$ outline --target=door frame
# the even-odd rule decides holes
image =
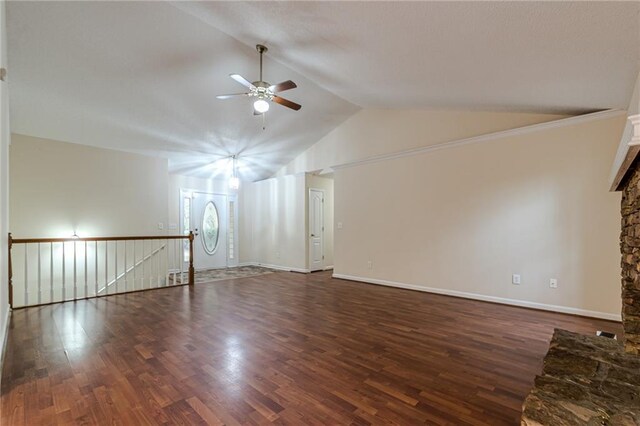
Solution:
[[[208,196],[222,196],[226,197],[225,206],[227,210],[226,231],[226,267],[238,266],[239,249],[238,228],[239,221],[238,216],[239,211],[238,206],[238,198],[236,193],[210,192],[203,190],[184,188],[179,188],[179,208],[178,217],[179,225],[178,230],[181,235],[194,229],[194,225],[193,204],[194,194],[200,194]],[[184,202],[184,198],[190,198],[191,207],[190,212],[190,230],[185,230],[183,224]],[[233,242],[233,256],[231,259],[229,248],[229,240],[231,232],[229,228],[231,211],[229,209],[229,202],[234,201],[234,209],[233,213],[234,217]]]
[[[325,259],[325,221],[324,202],[326,194],[324,189],[309,187],[307,195],[307,226],[306,233],[308,238],[307,243],[307,260],[309,272],[322,271],[325,267],[324,261]],[[312,265],[312,255],[311,244],[312,240],[311,231],[311,222],[310,218],[311,214],[311,195],[312,191],[320,192],[322,195],[322,203],[321,216],[322,218],[320,240],[322,256],[320,268],[314,269]]]

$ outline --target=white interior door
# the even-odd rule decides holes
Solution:
[[[324,191],[316,189],[309,189],[309,266],[310,271],[324,270],[323,242],[324,228],[324,217],[323,215]]]
[[[227,197],[224,195],[200,193],[193,193],[193,209],[191,215],[191,228],[194,232],[195,236],[194,243],[194,268],[197,270],[221,268],[227,267],[227,222],[228,218]]]

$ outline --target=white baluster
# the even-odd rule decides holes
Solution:
[[[109,294],[108,283],[108,241],[105,240],[105,286],[104,288],[105,294]]]
[[[115,262],[114,267],[115,273],[114,277],[115,281],[114,286],[116,295],[118,292],[118,242],[116,239],[115,243],[115,247],[114,262]]]
[[[94,253],[95,258],[94,262],[96,263],[94,265],[95,269],[95,295],[97,298],[99,289],[98,284],[98,242],[96,239],[95,244],[95,255]]]
[[[88,271],[87,250],[87,242],[85,239],[84,244],[84,297],[87,298],[88,296]]]
[[[28,250],[28,244],[24,244],[24,283],[25,281],[24,290],[24,306],[28,305],[28,258],[27,254]]]
[[[65,251],[65,247],[66,245],[64,241],[62,243],[62,296],[61,300],[63,301],[66,300],[66,277],[65,270],[66,272]]]
[[[37,244],[38,254],[38,270],[37,274],[38,280],[38,292],[37,303],[41,305],[41,247],[40,243]]]
[[[51,242],[50,245],[50,294],[50,298],[49,302],[54,302],[54,262],[53,257],[54,249],[53,242]]]
[[[77,246],[76,241],[73,241],[73,299],[76,300],[77,298]]]

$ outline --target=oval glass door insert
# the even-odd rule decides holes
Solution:
[[[217,247],[219,238],[219,215],[214,203],[210,200],[205,207],[202,222],[202,240],[205,251],[210,255],[214,253]]]

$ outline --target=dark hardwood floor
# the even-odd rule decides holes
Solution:
[[[621,333],[617,323],[333,279],[328,272],[306,275],[282,272],[263,276],[173,288],[18,310],[13,313],[2,379],[1,425],[26,424],[269,424],[431,424],[518,425],[521,405],[538,372],[554,326],[589,334],[601,328]]]

